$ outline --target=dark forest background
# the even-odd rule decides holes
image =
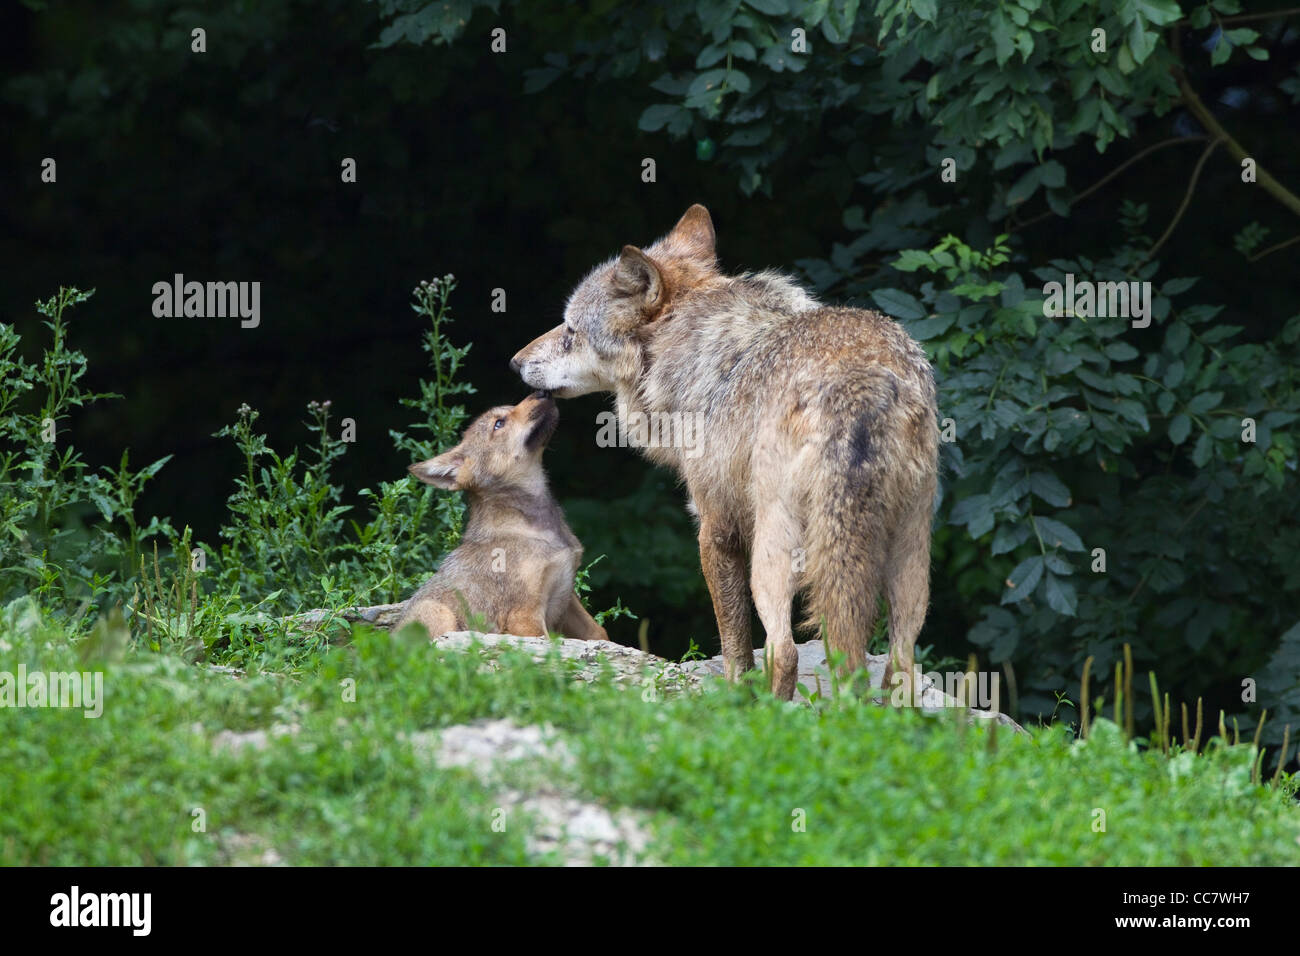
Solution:
[[[1138,2],[898,3],[699,2],[582,4],[118,1],[8,4],[0,40],[5,65],[0,315],[35,340],[41,327],[31,304],[64,284],[97,290],[71,321],[75,344],[90,357],[88,385],[124,396],[84,408],[67,426],[90,464],[175,456],[148,486],[138,507],[215,540],[241,460],[228,439],[212,437],[248,403],[276,449],[306,443],[307,402],[327,399],[359,428],[335,475],[350,490],[403,476],[407,463],[387,434],[412,423],[405,399],[428,368],[409,295],[419,280],[455,274],[450,341],[474,344],[465,364],[469,413],[527,393],[506,365],[516,349],[558,321],[568,292],[589,268],[627,243],[648,244],[697,201],[712,210],[725,269],[791,269],[827,298],[890,310],[930,347],[962,440],[945,453],[945,495],[936,531],[933,608],[921,643],[961,659],[973,648],[996,667],[1015,662],[1023,710],[1050,715],[1061,692],[1073,698],[1085,656],[1104,675],[1125,642],[1180,695],[1241,712],[1241,678],[1259,677],[1277,708],[1298,707],[1296,447],[1287,430],[1300,406],[1296,369],[1300,244],[1281,245],[1300,230],[1300,99],[1300,16],[1276,4]],[[691,639],[713,654],[718,640],[676,480],[625,449],[597,449],[595,420],[607,397],[567,401],[546,465],[588,556],[608,555],[592,572],[594,606],[621,601],[648,619],[653,649],[679,655]],[[1044,280],[1065,273],[1152,279],[1166,302],[1150,337],[1119,324],[1046,322],[1036,304]],[[262,282],[261,327],[241,330],[237,319],[155,319],[151,286],[173,277]],[[1247,185],[1226,141],[1210,152],[1204,109],[1280,186]],[[1225,422],[1274,413],[1263,446],[1244,449]],[[615,639],[635,643],[637,620],[611,622]],[[1090,550],[1107,546],[1107,575],[1090,574]],[[45,156],[58,160],[57,186],[39,181]],[[1091,52],[1091,30],[1107,27],[1109,53]],[[356,158],[358,183],[340,182],[342,158]],[[809,53],[790,52],[793,28],[806,31]],[[191,53],[192,28],[206,29],[207,53]],[[942,158],[956,158],[957,183],[941,180]],[[507,291],[506,314],[490,311],[493,288]],[[643,158],[656,160],[656,182],[642,181]],[[505,29],[506,52],[492,52],[493,29]]]

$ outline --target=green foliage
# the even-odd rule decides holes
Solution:
[[[1064,167],[1043,156],[1088,140],[1102,153],[1117,139],[1129,138],[1144,117],[1164,115],[1179,99],[1173,68],[1225,64],[1236,50],[1255,59],[1268,59],[1258,29],[1221,27],[1220,17],[1241,12],[1238,0],[1211,0],[1185,12],[1175,0],[979,0],[942,11],[934,0],[764,0],[760,2],[674,0],[654,5],[593,4],[585,13],[569,9],[562,20],[520,3],[512,11],[547,54],[545,66],[527,71],[526,92],[539,92],[565,77],[604,80],[638,75],[658,96],[639,113],[638,129],[711,144],[700,158],[716,157],[736,171],[743,192],[772,194],[771,167],[815,135],[826,116],[833,117],[835,139],[851,146],[850,163],[861,165],[879,117],[899,128],[915,122],[927,132],[910,144],[890,144],[887,160],[862,180],[900,182],[942,156],[953,156],[964,175],[991,157],[993,170],[1034,162],[995,199],[999,215],[1043,189],[1055,211],[1068,207]],[[465,31],[476,9],[499,10],[500,0],[460,0],[456,3],[380,0],[380,18],[390,22],[376,45],[447,43]],[[1181,62],[1169,43],[1175,26],[1204,41],[1209,58]]]
[[[0,573],[0,594],[8,601],[28,594],[74,634],[87,630],[109,606],[121,606],[131,637],[150,650],[238,665],[297,670],[345,625],[340,614],[350,606],[401,601],[435,570],[443,554],[458,543],[464,507],[460,497],[407,478],[358,492],[370,509],[366,522],[346,520],[353,508],[331,474],[349,443],[331,434],[330,401],[309,403],[307,429],[315,441],[307,453],[278,454],[256,428],[258,413],[245,404],[218,436],[231,439],[241,456],[219,549],[193,542],[188,528],[177,534],[168,522],[156,518],[141,526],[133,511],[140,491],[168,460],[132,472],[125,451],[116,472],[92,473],[69,442],[60,452],[56,427],[76,409],[107,396],[87,393],[78,383],[87,370],[85,356],[68,348],[66,310],[91,295],[63,288],[56,297],[37,305],[54,337],[39,366],[22,360],[18,335],[10,325],[0,325],[0,415],[7,446],[0,460],[0,504],[6,543]],[[454,398],[475,392],[458,378],[469,346],[454,346],[445,337],[455,279],[449,275],[416,286],[412,309],[428,323],[422,339],[433,377],[420,383],[420,396],[403,401],[419,415],[411,430],[389,433],[397,450],[426,459],[457,441],[468,414]],[[287,616],[309,609],[325,609],[326,617],[298,628]],[[635,616],[619,601],[595,616],[601,621]],[[590,591],[586,578],[594,562],[582,571],[581,592]]]
[[[1153,284],[1151,328],[1134,328],[1128,318],[1075,316],[1071,302],[1061,317],[1045,316],[1044,287],[1071,274],[1101,281],[1155,281],[1157,262],[1134,268],[1131,249],[1104,260],[1059,260],[1026,275],[1005,269],[1005,238],[983,255],[950,236],[931,250],[904,250],[896,268],[923,278],[917,297],[895,289],[875,293],[925,346],[939,374],[941,418],[953,440],[940,446],[948,480],[940,520],[970,536],[978,546],[962,560],[987,572],[957,577],[964,605],[981,610],[969,636],[996,663],[1014,659],[1032,689],[1020,699],[1022,714],[1050,713],[1054,693],[1074,684],[1089,653],[1103,669],[1112,665],[1122,644],[1130,642],[1174,683],[1200,691],[1207,686],[1202,674],[1252,653],[1254,633],[1281,634],[1294,620],[1293,609],[1275,599],[1298,585],[1293,557],[1300,545],[1300,521],[1290,505],[1297,462],[1297,440],[1290,427],[1300,416],[1300,355],[1294,336],[1265,344],[1242,343],[1239,327],[1218,323],[1219,306],[1173,304],[1195,281],[1176,278]]]
[[[89,392],[81,382],[87,367],[86,356],[69,345],[69,310],[91,298],[94,292],[62,287],[56,295],[35,305],[51,335],[37,363],[28,362],[21,354],[21,338],[13,325],[0,324],[0,535],[0,600],[11,600],[24,593],[33,593],[64,618],[94,620],[96,609],[125,597],[125,581],[133,574],[146,540],[176,537],[168,520],[154,518],[141,527],[135,516],[135,499],[171,456],[165,457],[138,471],[131,470],[125,450],[116,470],[91,470],[68,439],[73,412],[97,400],[121,396]]]
[[[617,563],[591,563],[590,585],[597,588],[624,587],[647,591],[666,604],[677,606],[689,600],[709,600],[698,566],[698,549],[691,520],[678,498],[670,494],[672,483],[663,473],[651,471],[630,494],[614,499],[578,498],[565,500],[566,516],[588,553],[621,556]]]
[[[575,591],[585,604],[592,587],[589,580],[592,568],[607,556],[602,553],[576,572],[574,587]],[[606,622],[623,618],[636,619],[637,615],[628,608],[624,607],[620,598],[616,598],[615,605],[605,610],[593,614],[594,621],[603,626]]]
[[[441,555],[457,544],[465,506],[458,495],[442,494],[410,477],[360,490],[359,495],[369,503],[371,516],[364,524],[344,519],[353,506],[343,503],[343,488],[331,481],[331,467],[346,451],[347,443],[329,434],[330,402],[310,402],[308,430],[317,436],[308,461],[295,452],[282,457],[253,428],[258,413],[243,406],[237,422],[217,434],[234,439],[244,463],[228,505],[233,520],[223,528],[218,581],[247,600],[259,601],[272,590],[281,593],[278,606],[291,610],[321,606],[325,594],[332,606],[399,601],[435,569]],[[420,396],[402,401],[419,415],[411,429],[424,433],[420,438],[399,429],[390,432],[395,448],[421,461],[456,443],[468,412],[452,399],[475,392],[473,386],[457,378],[470,345],[455,346],[446,339],[445,326],[451,321],[449,299],[456,281],[450,274],[415,287],[411,309],[430,323],[423,333],[423,348],[429,356],[433,378],[419,382]]]
[[[1277,648],[1265,666],[1259,684],[1262,699],[1270,709],[1268,722],[1264,726],[1263,741],[1280,746],[1286,738],[1293,742],[1300,739],[1300,620],[1281,637]]]
[[[349,549],[341,537],[347,506],[340,504],[342,488],[329,482],[330,465],[344,453],[344,445],[327,434],[329,403],[312,402],[307,409],[315,421],[307,427],[318,435],[314,460],[301,464],[297,451],[282,457],[266,444],[266,436],[254,431],[257,413],[245,405],[239,407],[237,423],[218,432],[219,437],[232,437],[243,458],[243,468],[227,504],[233,520],[221,529],[222,544],[218,580],[250,599],[276,589],[300,596],[317,589],[319,578],[335,567]]]
[[[267,849],[289,862],[320,865],[447,862],[515,865],[526,862],[522,825],[497,834],[486,822],[498,801],[466,771],[432,773],[400,733],[420,726],[420,718],[389,722],[388,714],[401,711],[402,687],[414,694],[412,711],[426,711],[419,702],[439,684],[421,682],[434,676],[438,659],[425,648],[409,648],[384,636],[366,650],[391,664],[412,663],[416,671],[390,671],[360,696],[362,711],[339,703],[341,676],[362,676],[347,650],[316,656],[300,684],[280,674],[251,671],[237,680],[219,670],[197,667],[169,653],[130,655],[124,661],[97,664],[105,682],[103,716],[89,720],[77,709],[0,708],[0,759],[6,760],[6,812],[0,822],[0,864],[196,865],[265,863]],[[7,658],[47,670],[80,671],[86,667],[59,634],[28,614],[22,632],[4,631],[14,646]],[[218,747],[215,738],[276,724],[302,726],[296,741],[273,736],[266,750]]]
[[[517,790],[531,774],[609,808],[637,810],[652,840],[646,853],[655,862],[724,865],[800,864],[1279,865],[1300,863],[1300,825],[1289,775],[1277,789],[1253,782],[1254,747],[1213,740],[1200,757],[1141,750],[1108,720],[1095,720],[1087,741],[1075,741],[1063,726],[1036,730],[1031,738],[967,727],[955,715],[928,717],[848,699],[816,707],[792,707],[738,687],[719,686],[714,693],[646,697],[610,681],[573,682],[559,659],[544,667],[516,653],[502,653],[488,668],[478,653],[444,652],[359,627],[351,646],[323,651],[292,681],[272,672],[230,675],[164,654],[133,654],[96,664],[107,690],[102,717],[89,720],[73,709],[0,708],[0,760],[6,768],[5,814],[0,814],[0,864],[179,865],[265,862],[267,850],[289,865],[409,864],[434,865],[554,863],[558,857],[526,847],[537,824],[515,808],[504,831],[491,825],[502,793],[462,768],[432,769],[437,730],[486,718],[551,726],[574,755],[572,766],[530,761],[510,772]],[[84,669],[72,647],[27,608],[9,606],[11,658],[43,671]],[[340,692],[351,680],[356,699]]]

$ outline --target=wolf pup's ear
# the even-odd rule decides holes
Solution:
[[[710,214],[703,205],[695,204],[689,208],[666,238],[671,244],[684,253],[713,262],[716,258],[716,235]]]
[[[412,476],[427,484],[447,490],[460,490],[462,486],[459,482],[460,474],[465,462],[464,455],[458,450],[454,449],[435,458],[410,465],[408,470]]]
[[[645,308],[652,309],[658,305],[663,292],[663,280],[658,266],[641,250],[635,246],[625,245],[615,266],[613,278],[613,284],[618,292],[631,297],[639,297],[643,300]]]

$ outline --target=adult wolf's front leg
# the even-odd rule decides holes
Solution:
[[[750,600],[744,553],[738,535],[702,514],[700,518],[699,543],[702,568],[711,595],[720,636],[726,677],[729,681],[738,681],[744,672],[754,668],[753,651],[750,624]]]

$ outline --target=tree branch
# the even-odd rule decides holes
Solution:
[[[1300,14],[1300,7],[1295,7],[1275,11],[1251,14],[1243,14],[1216,18],[1218,25],[1224,25],[1249,22],[1260,20],[1287,17]]]
[[[1300,235],[1296,236],[1267,248],[1260,252],[1252,256],[1248,257],[1248,262],[1255,262],[1272,253],[1287,247],[1300,241]]]
[[[1182,202],[1175,215],[1164,233],[1142,259],[1142,263],[1149,261],[1170,237],[1189,207],[1191,199],[1200,176],[1205,164],[1212,153],[1223,140],[1223,136],[1216,136],[1203,152],[1194,169]]]
[[[1200,99],[1188,83],[1185,73],[1180,69],[1175,69],[1175,76],[1185,104],[1199,122],[1212,136],[1225,142],[1229,151],[1239,163],[1244,160],[1252,157],[1236,140],[1232,138]],[[1300,216],[1300,198],[1275,179],[1256,161],[1257,183],[1284,206]]]
[[[1148,147],[1122,163],[1095,183],[1071,199],[1068,205],[1073,206],[1102,187],[1134,164],[1150,154],[1168,146],[1203,141],[1208,137],[1202,136],[1188,136],[1167,139]],[[1050,210],[1023,222],[1011,227],[1012,231],[1017,231],[1054,215],[1054,211]]]

